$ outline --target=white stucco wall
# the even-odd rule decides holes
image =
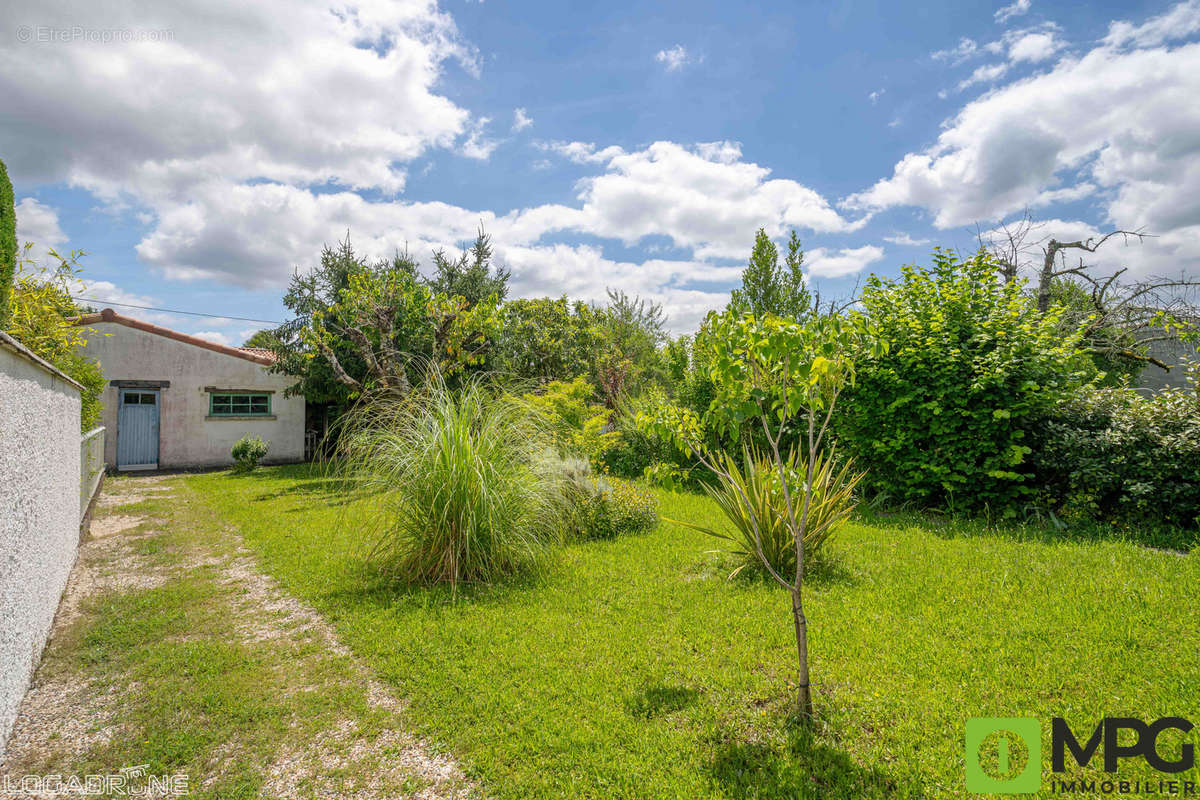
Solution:
[[[9,341],[0,336],[0,754],[7,739],[29,681],[38,662],[75,558],[79,541],[80,443],[80,395],[77,386],[20,352]]]
[[[302,397],[284,398],[283,391],[294,379],[269,373],[264,365],[113,322],[90,323],[84,354],[97,361],[107,380],[169,381],[169,387],[160,390],[159,468],[176,468],[226,465],[232,463],[230,448],[243,435],[256,435],[269,442],[269,452],[263,463],[295,462],[304,459],[305,402]],[[206,387],[272,392],[272,418],[209,419],[209,394]],[[111,385],[104,391],[102,423],[107,429],[105,460],[109,465],[116,465],[117,444],[121,434],[118,425],[118,390]]]

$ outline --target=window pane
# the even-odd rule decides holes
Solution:
[[[147,393],[141,394],[141,404],[155,405],[155,395]]]
[[[211,413],[215,415],[242,416],[264,416],[270,413],[270,403],[269,396],[265,394],[250,394],[212,394]]]
[[[128,405],[140,404],[141,395],[137,393],[124,393],[124,403]]]

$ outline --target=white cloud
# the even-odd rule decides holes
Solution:
[[[73,282],[70,288],[71,294],[85,304],[98,309],[111,306],[119,313],[169,328],[180,329],[195,323],[195,317],[150,310],[146,307],[157,308],[165,305],[156,297],[129,291],[118,286],[111,281],[83,278]]]
[[[997,220],[1025,207],[1093,198],[1102,207],[1105,225],[1129,229],[1146,228],[1160,237],[1121,251],[1139,270],[1171,266],[1196,270],[1200,254],[1200,148],[1200,104],[1191,101],[1200,95],[1200,43],[1127,49],[1103,43],[1081,56],[1063,58],[1049,71],[1013,82],[969,103],[948,122],[932,148],[907,154],[896,164],[892,176],[842,202],[844,209],[873,210],[910,204],[931,210],[937,227],[947,228]],[[1149,39],[1138,31],[1159,30],[1159,22],[1154,20],[1120,34],[1122,43]],[[1179,18],[1178,8],[1163,17]]]
[[[1140,26],[1136,26],[1126,21],[1112,22],[1104,43],[1115,48],[1130,45],[1140,47],[1151,47],[1170,41],[1180,40],[1200,32],[1200,0],[1188,0],[1173,7],[1165,13],[1149,20]]]
[[[861,247],[836,250],[820,248],[809,251],[805,254],[805,260],[810,276],[836,278],[858,273],[884,257],[883,248],[871,245]]]
[[[514,119],[512,129],[515,133],[521,131],[529,127],[533,124],[533,120],[527,113],[525,108],[521,107],[514,110]]]
[[[1008,64],[1000,64],[988,65],[982,66],[974,70],[970,76],[959,83],[957,88],[961,91],[973,85],[981,83],[991,83],[1003,77],[1008,72]]]
[[[940,61],[946,61],[952,64],[957,64],[973,56],[978,49],[977,43],[972,39],[967,37],[963,37],[954,48],[937,51],[932,54],[932,59]]]
[[[15,207],[18,246],[23,248],[26,243],[34,243],[34,248],[27,252],[22,250],[21,254],[40,263],[45,260],[48,250],[52,248],[62,255],[67,255],[60,246],[67,242],[68,238],[60,227],[57,210],[31,197],[24,197]]]
[[[191,3],[104,6],[82,0],[52,0],[5,13],[8,25],[90,29],[163,30],[172,34],[157,41],[22,43],[14,36],[0,37],[0,95],[5,98],[6,112],[23,125],[0,127],[0,147],[18,180],[33,182],[67,181],[111,200],[131,195],[142,202],[185,197],[193,181],[210,175],[311,185],[331,181],[354,187],[399,191],[405,182],[404,164],[432,147],[448,147],[467,129],[470,114],[433,90],[445,63],[452,58],[473,69],[474,53],[461,42],[452,20],[430,0],[365,0],[348,9],[319,2],[214,0],[201,6]]]
[[[235,346],[235,343],[229,334],[217,331],[204,330],[191,333],[190,335],[219,344],[229,346]]]
[[[576,163],[604,163],[616,156],[624,153],[624,149],[616,145],[598,149],[594,143],[575,141],[570,142],[539,142],[538,146],[544,150],[556,153]]]
[[[1031,0],[1016,0],[1012,4],[1002,7],[994,13],[994,18],[997,23],[1002,24],[1006,23],[1009,19],[1026,14],[1030,10],[1031,4]]]
[[[665,65],[667,71],[677,71],[689,64],[695,62],[683,45],[678,44],[670,48],[658,51],[655,57],[656,61]]]
[[[883,237],[884,241],[900,246],[924,246],[930,244],[932,240],[925,238],[915,238],[906,233],[898,233],[898,234]]]
[[[212,279],[253,288],[284,286],[296,264],[310,263],[324,242],[333,242],[351,228],[356,247],[380,256],[406,244],[417,254],[470,239],[481,221],[499,244],[509,248],[542,246],[543,237],[579,233],[635,244],[647,236],[662,236],[697,259],[746,257],[758,226],[779,237],[791,226],[818,232],[849,232],[860,228],[865,220],[850,221],[838,214],[820,194],[792,180],[770,178],[770,170],[743,160],[737,143],[717,142],[688,147],[659,141],[638,152],[576,143],[546,146],[550,150],[577,157],[587,164],[603,163],[603,171],[578,182],[577,205],[546,204],[502,215],[435,202],[369,201],[350,191],[320,193],[280,184],[234,184],[219,179],[196,185],[187,201],[160,208],[158,225],[137,245],[138,256],[170,278],[185,280]]]
[[[462,154],[467,157],[479,160],[487,160],[500,143],[496,140],[487,138],[485,131],[486,127],[492,120],[488,117],[480,117],[469,126],[467,137],[461,148]]]
[[[1050,189],[1040,192],[1036,198],[1029,203],[1030,207],[1037,208],[1056,204],[1073,202],[1097,194],[1098,188],[1095,184],[1085,181],[1075,185]]]
[[[1008,56],[1011,61],[1037,63],[1053,57],[1062,47],[1062,43],[1056,36],[1054,31],[1044,31],[1027,33],[1012,41],[1009,45]]]
[[[677,247],[691,249],[697,258],[742,258],[749,250],[755,229],[763,226],[772,237],[782,235],[789,226],[821,232],[847,232],[859,229],[866,220],[850,221],[838,214],[819,193],[792,180],[770,178],[770,169],[742,160],[740,146],[730,142],[710,143],[691,149],[669,142],[656,142],[642,151],[611,154],[604,174],[581,181],[582,207],[561,215],[563,227],[633,244],[648,235],[667,235]]]
[[[887,90],[882,88],[877,90],[870,92],[868,96],[872,104],[875,104],[878,100]]]

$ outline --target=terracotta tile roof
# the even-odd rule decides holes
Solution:
[[[273,363],[276,359],[275,352],[268,348],[252,347],[243,347],[237,347],[238,350],[268,359]]]
[[[74,320],[76,325],[88,325],[104,322],[118,324],[220,353],[240,358],[266,366],[275,363],[275,356],[271,351],[261,348],[243,348],[227,346],[119,314],[108,307],[99,312],[82,315]]]

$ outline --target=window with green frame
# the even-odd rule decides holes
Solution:
[[[212,392],[210,396],[210,416],[269,416],[271,412],[270,393],[222,393]]]

